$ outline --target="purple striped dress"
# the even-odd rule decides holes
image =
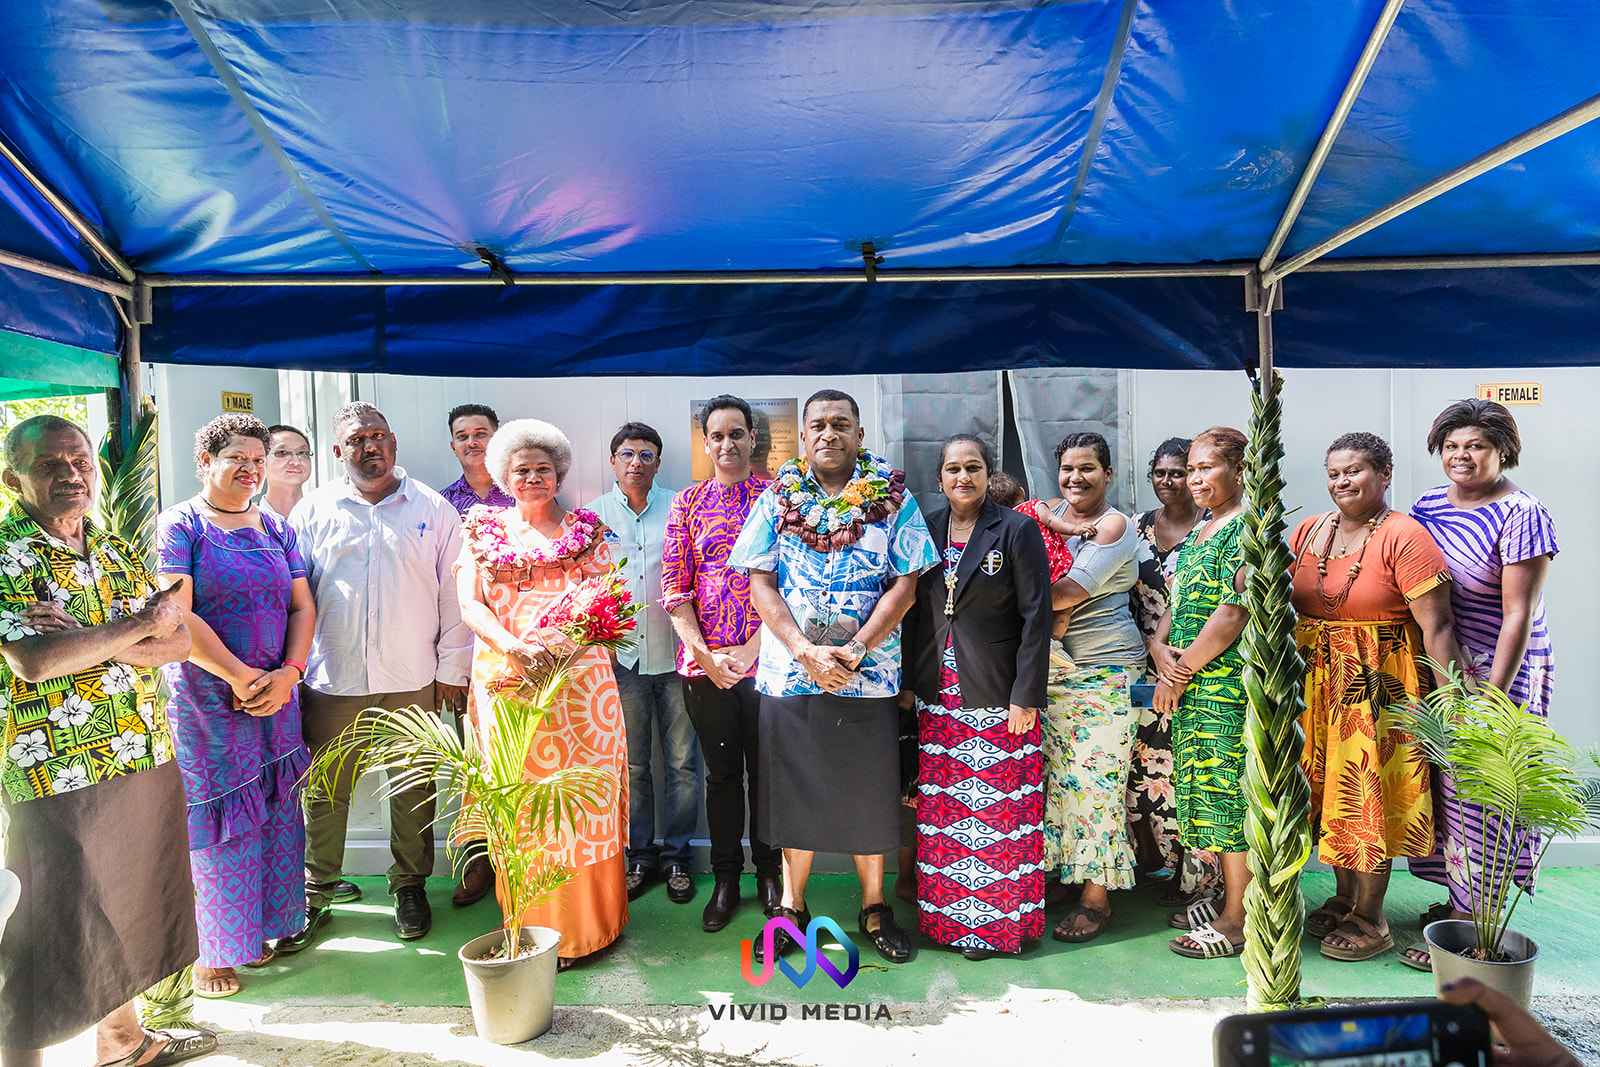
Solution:
[[[1503,567],[1541,556],[1555,556],[1558,549],[1553,521],[1544,506],[1532,495],[1519,489],[1492,503],[1466,510],[1450,503],[1444,486],[1426,492],[1413,506],[1412,515],[1428,530],[1446,557],[1454,580],[1450,584],[1456,635],[1472,662],[1464,668],[1477,678],[1488,678],[1503,617],[1501,582]],[[1436,811],[1436,855],[1408,862],[1413,875],[1449,888],[1451,907],[1462,912],[1472,910],[1465,865],[1477,866],[1481,859],[1482,808],[1456,799],[1450,779],[1440,774]],[[1547,716],[1554,683],[1555,659],[1546,623],[1545,604],[1541,594],[1534,606],[1532,628],[1521,666],[1509,684],[1508,695],[1540,716]],[[1536,840],[1518,857],[1516,881],[1530,888]]]

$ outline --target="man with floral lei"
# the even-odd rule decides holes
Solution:
[[[815,852],[841,852],[853,855],[863,897],[858,922],[862,934],[886,960],[900,964],[911,957],[911,941],[883,899],[884,855],[900,845],[897,698],[901,685],[900,621],[913,603],[917,576],[938,559],[917,501],[907,492],[903,473],[862,447],[864,436],[857,401],[843,392],[826,388],[810,396],[801,412],[804,458],[785,464],[754,506],[729,559],[729,566],[749,570],[753,603],[763,622],[756,686],[761,695],[760,760],[768,802],[761,813],[762,838],[782,848],[784,892],[780,913],[804,931],[811,919],[804,896]],[[794,946],[792,937],[782,931],[753,945],[758,962]]]

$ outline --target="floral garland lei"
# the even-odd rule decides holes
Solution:
[[[469,549],[481,566],[492,573],[526,571],[532,568],[553,566],[582,555],[593,547],[603,535],[604,523],[594,512],[579,508],[571,512],[573,522],[569,529],[547,549],[514,546],[508,534],[505,523],[506,509],[479,504],[470,509],[464,522],[463,529]]]
[[[855,476],[836,497],[822,497],[814,480],[807,479],[808,465],[803,457],[791,460],[780,468],[771,486],[779,505],[778,533],[797,536],[816,551],[827,552],[846,547],[859,539],[868,524],[879,522],[899,509],[906,496],[905,475],[881,458],[862,448],[858,453]]]

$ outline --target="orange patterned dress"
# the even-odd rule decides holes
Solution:
[[[587,765],[612,771],[617,791],[598,811],[586,811],[575,832],[565,830],[559,844],[559,860],[576,871],[578,877],[521,917],[524,924],[550,927],[562,933],[558,956],[577,959],[605,947],[620,935],[628,920],[624,859],[627,829],[627,748],[622,707],[608,652],[590,647],[577,658],[560,702],[527,755],[526,766],[530,781],[569,766]],[[466,537],[458,566],[477,568],[481,595],[506,630],[537,644],[537,621],[577,582],[606,574],[612,563],[602,536],[576,557],[526,571],[519,580],[495,576],[473,555],[472,538]],[[474,653],[468,720],[481,745],[492,727],[492,705],[484,685],[507,671],[507,659],[480,639]],[[514,508],[500,513],[512,546],[548,550],[551,543],[521,519]],[[570,529],[573,520],[570,514],[562,521]]]
[[[1294,533],[1293,605],[1300,617],[1295,637],[1306,663],[1303,766],[1310,780],[1313,827],[1320,840],[1318,857],[1332,866],[1368,874],[1394,856],[1428,856],[1433,850],[1434,825],[1430,766],[1408,734],[1393,728],[1380,730],[1382,709],[1414,698],[1432,684],[1423,662],[1422,634],[1410,611],[1410,603],[1451,579],[1446,561],[1426,530],[1410,516],[1390,511],[1370,538],[1359,573],[1342,603],[1332,607],[1323,596],[1336,598],[1345,587],[1357,555],[1330,558],[1319,593],[1317,563],[1329,535],[1327,515],[1309,516]]]

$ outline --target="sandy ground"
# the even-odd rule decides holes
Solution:
[[[861,1022],[800,1019],[798,1004],[783,1021],[715,1019],[706,1007],[558,1008],[552,1031],[527,1045],[503,1048],[476,1038],[467,1009],[316,1006],[277,1009],[203,1001],[198,1013],[222,1037],[222,1053],[199,1063],[261,1067],[397,1067],[410,1064],[517,1065],[579,1061],[594,1065],[633,1064],[705,1067],[949,1064],[965,1067],[1005,1067],[1007,1058],[1051,1052],[1075,1063],[1199,1067],[1211,1063],[1211,1031],[1217,1019],[1245,1008],[1242,1000],[1092,1003],[1062,991],[1012,988],[1002,999],[979,1001],[941,999],[936,989],[924,1003],[887,1006],[892,1018]],[[1537,1014],[1589,1065],[1600,1067],[1600,997],[1553,997],[1536,1001]],[[87,1035],[50,1051],[48,1067],[81,1067],[94,1061]]]

